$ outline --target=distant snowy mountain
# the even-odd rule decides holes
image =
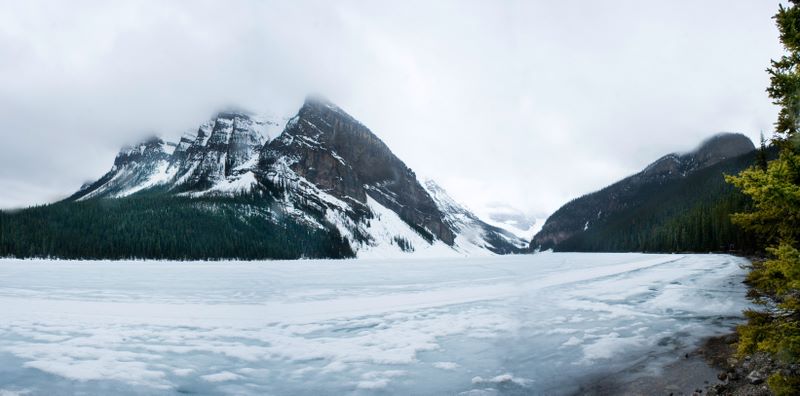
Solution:
[[[536,215],[532,213],[523,211],[510,205],[498,202],[493,202],[476,209],[476,213],[482,220],[491,225],[505,230],[522,239],[529,240],[541,229],[546,219],[546,215]]]
[[[68,200],[75,201],[129,197],[169,196],[210,200],[248,197],[247,204],[238,213],[244,218],[251,216],[267,216],[280,232],[281,219],[288,217],[314,230],[327,230],[343,237],[358,257],[382,257],[403,255],[458,256],[522,252],[527,246],[529,240],[483,221],[450,198],[443,189],[430,180],[421,184],[416,175],[370,130],[334,104],[319,98],[309,98],[294,117],[268,117],[240,112],[224,112],[200,126],[196,133],[185,134],[177,144],[151,138],[133,147],[124,148],[118,155],[111,170],[98,180],[83,187]]]
[[[513,253],[528,246],[527,238],[518,236],[504,228],[490,224],[482,220],[448,195],[446,191],[433,180],[425,180],[423,185],[434,200],[444,216],[444,220],[447,224],[456,234],[456,244],[465,251],[475,253],[489,251],[497,253]]]

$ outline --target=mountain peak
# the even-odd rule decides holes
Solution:
[[[641,172],[641,176],[652,177],[673,177],[684,176],[691,172],[711,166],[723,161],[751,152],[755,147],[750,139],[741,133],[724,132],[716,134],[704,140],[694,150],[684,153],[672,153],[664,156],[649,165]]]
[[[282,160],[291,159],[289,166],[291,170],[337,198],[367,204],[368,197],[398,214],[402,220],[452,246],[454,235],[444,222],[442,214],[434,201],[418,181],[414,172],[390,150],[388,146],[369,129],[337,106],[320,97],[309,97],[296,116],[287,125],[281,136],[266,145],[262,155],[262,165],[273,166]]]
[[[150,136],[138,144],[125,146],[120,150],[115,159],[115,166],[121,166],[127,163],[145,161],[151,161],[160,159],[164,159],[171,155],[175,148],[176,144],[166,142],[160,138],[155,136]]]
[[[728,143],[729,144],[738,144],[755,148],[752,142],[745,134],[738,132],[722,132],[719,132],[707,138],[700,143],[694,151],[697,151],[705,147]]]
[[[319,96],[309,96],[293,118],[282,118],[229,109],[219,112],[193,132],[185,134],[176,146],[154,137],[122,151],[114,167],[96,182],[84,186],[68,200],[82,200],[125,197],[147,191],[154,199],[176,196],[214,200],[214,211],[221,210],[247,222],[254,216],[273,223],[276,235],[286,231],[287,221],[303,230],[326,233],[336,242],[343,238],[359,256],[378,256],[406,253],[460,255],[510,253],[520,251],[527,242],[506,231],[486,223],[449,197],[445,191],[435,184],[422,185],[413,171],[371,130],[327,99]],[[245,194],[253,200],[247,203],[226,201]],[[273,139],[262,139],[266,136],[278,136]]]
[[[592,234],[602,226],[608,226],[614,222],[632,227],[640,227],[644,220],[640,217],[626,217],[638,210],[642,211],[673,205],[669,200],[664,201],[662,194],[669,190],[664,186],[683,186],[693,183],[700,185],[712,185],[716,188],[721,183],[724,187],[723,169],[732,169],[737,171],[750,164],[755,147],[750,139],[740,133],[719,133],[705,140],[692,151],[685,153],[674,153],[666,155],[649,165],[642,171],[619,181],[598,191],[585,195],[567,203],[550,216],[541,231],[534,236],[531,247],[545,249],[561,246],[566,241],[573,241],[578,246],[583,235]],[[678,201],[690,204],[679,200],[693,197],[683,196],[676,192],[686,190],[672,188],[671,193],[676,195]],[[707,169],[718,169],[714,177],[709,177]],[[596,244],[606,243],[595,241]],[[614,249],[622,249],[618,246]]]
[[[304,106],[321,106],[335,108],[339,108],[335,104],[326,97],[322,95],[316,94],[310,94],[305,97]]]
[[[753,142],[746,136],[740,133],[723,132],[715,135],[705,140],[694,150],[691,153],[699,165],[703,167],[712,165],[726,159],[735,157],[749,152],[755,149]]]

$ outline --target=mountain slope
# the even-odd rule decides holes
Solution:
[[[367,197],[396,213],[402,219],[430,239],[434,237],[451,246],[454,241],[454,233],[443,223],[443,215],[417,179],[413,171],[391,152],[387,146],[368,129],[334,105],[323,100],[315,99],[306,102],[296,117],[289,122],[283,134],[265,146],[261,157],[259,170],[270,180],[289,174],[302,178],[323,192],[343,201],[358,215],[368,209]]]
[[[253,165],[261,148],[268,137],[269,132],[285,124],[285,120],[258,116],[241,112],[223,112],[213,119],[201,125],[195,133],[184,135],[178,144],[166,143],[158,138],[151,138],[136,146],[124,149],[119,153],[111,170],[99,180],[83,187],[67,200],[83,200],[93,198],[118,198],[156,187],[168,190],[173,193],[189,192],[199,195],[221,193],[243,178]]]
[[[175,147],[154,136],[136,146],[123,148],[116,157],[111,170],[95,182],[84,185],[80,190],[68,199],[77,200],[105,196],[123,197],[147,188],[157,185],[166,179],[165,175],[170,165],[170,155],[174,152]]]
[[[726,133],[717,135],[702,143],[697,149],[685,154],[670,154],[659,159],[640,172],[601,190],[571,201],[550,216],[540,232],[535,235],[530,246],[535,250],[553,249],[557,251],[706,251],[745,247],[751,243],[747,236],[730,225],[729,214],[748,205],[746,199],[724,181],[724,173],[735,173],[753,163],[755,148],[750,140],[743,135]]]
[[[477,215],[489,224],[507,231],[520,238],[530,241],[533,237],[542,227],[546,219],[547,215],[537,215],[533,213],[523,211],[508,204],[499,202],[492,202],[481,207],[472,209],[477,210]]]
[[[69,259],[117,259],[136,258],[192,260],[233,258],[244,259],[348,258],[354,255],[349,243],[333,229],[317,229],[285,216],[248,197],[228,198],[193,198],[141,193],[127,197],[111,199],[91,199],[74,202],[65,201],[15,212],[0,212],[0,257],[55,257]]]
[[[456,244],[464,251],[478,253],[488,251],[500,254],[518,253],[527,246],[527,241],[504,229],[486,223],[449,196],[446,191],[433,180],[426,180],[423,185],[444,215],[444,221],[450,229],[456,233]]]
[[[0,216],[0,255],[99,258],[139,257],[160,258],[286,258],[313,257],[381,257],[404,255],[454,256],[515,253],[525,250],[526,242],[505,231],[485,223],[449,198],[437,185],[435,191],[419,182],[416,176],[373,132],[335,105],[323,99],[309,97],[294,117],[267,117],[241,112],[222,112],[173,145],[156,137],[120,151],[111,170],[94,183],[89,183],[64,202]],[[98,242],[104,234],[113,234],[113,246]],[[31,227],[28,222],[45,223],[46,227]],[[73,247],[66,246],[60,240],[67,240]]]

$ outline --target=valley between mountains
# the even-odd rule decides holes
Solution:
[[[541,224],[512,211],[484,220],[458,202],[434,181],[420,178],[371,130],[336,105],[322,98],[308,97],[296,114],[282,116],[223,111],[174,143],[155,137],[120,151],[109,171],[61,202],[13,212],[0,212],[0,256],[82,259],[251,259],[445,257],[486,256],[540,251],[745,252],[755,248],[754,238],[731,224],[729,214],[746,209],[747,199],[724,180],[724,174],[734,174],[751,165],[759,152],[745,135],[730,133],[715,134],[691,152],[667,154],[637,173],[601,190],[570,201]]]
[[[723,179],[775,152],[756,148],[744,134],[715,134],[690,152],[668,154],[628,178],[564,204],[542,226],[505,207],[486,221],[455,200],[435,181],[418,177],[374,132],[331,102],[311,96],[293,116],[264,116],[241,111],[221,112],[175,143],[155,137],[119,151],[109,172],[60,202],[16,211],[0,211],[0,258],[0,307],[9,319],[0,328],[0,382],[14,385],[0,391],[50,394],[61,388],[73,393],[164,394],[482,394],[604,394],[596,378],[609,378],[611,386],[628,386],[694,351],[708,337],[722,335],[741,320],[740,312],[750,306],[742,283],[748,260],[727,255],[604,253],[595,252],[746,252],[757,245],[750,235],[731,225],[730,214],[747,209],[748,200]],[[685,378],[664,377],[669,386],[653,385],[650,390],[690,391],[716,380],[716,371],[700,362],[701,370]],[[348,262],[323,259],[360,258]]]

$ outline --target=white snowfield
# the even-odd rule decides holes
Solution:
[[[704,337],[726,332],[747,305],[743,280],[745,260],[723,255],[561,254],[542,253],[537,255],[449,259],[181,263],[173,262],[85,262],[0,260],[0,395],[103,394],[218,394],[273,395],[406,394],[567,394],[577,391],[582,380],[636,365],[653,367],[696,345]]]

